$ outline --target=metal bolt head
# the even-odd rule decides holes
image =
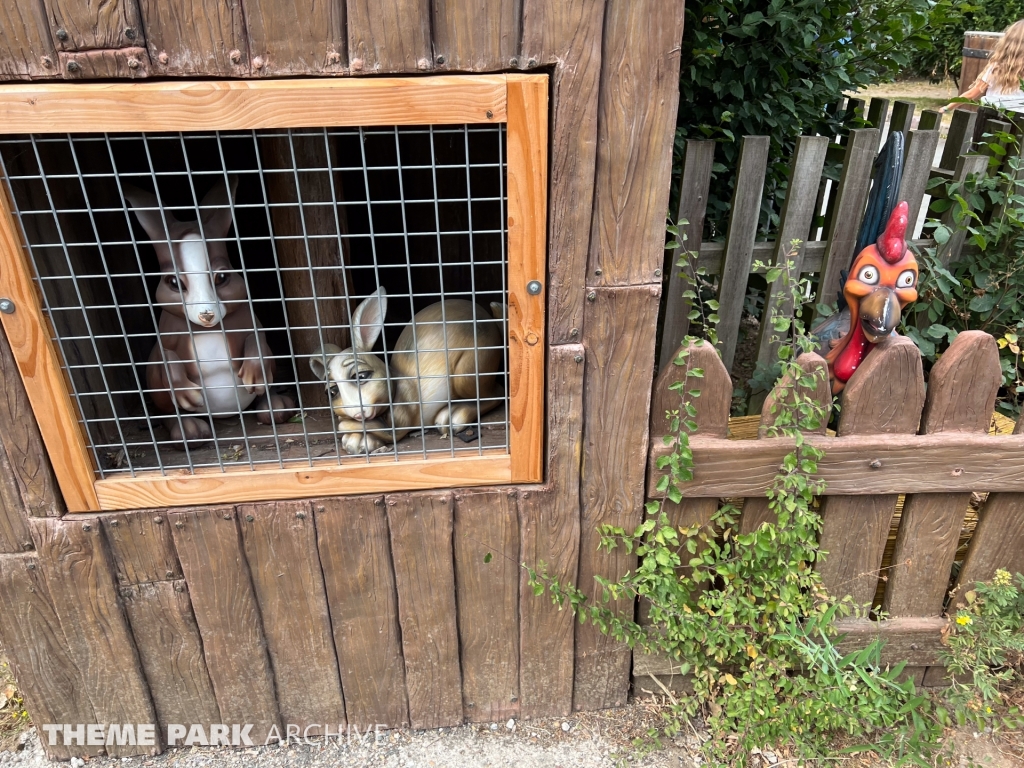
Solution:
[[[542,290],[542,285],[540,281],[534,280],[530,280],[527,285],[527,292],[531,295],[539,295]]]
[[[29,541],[25,541],[27,542],[23,542],[22,546],[25,551],[31,551],[33,548],[33,544]]]
[[[574,338],[579,336],[579,329],[577,328],[572,328],[569,335]]]
[[[50,68],[54,65],[52,59],[48,56],[42,56],[40,60],[41,64],[44,68]]]
[[[336,65],[340,63],[341,59],[341,55],[336,51],[330,51],[327,56],[328,63],[332,65]]]
[[[83,524],[82,529],[83,531],[87,532],[91,531],[92,528],[90,524]]]
[[[180,593],[184,592],[184,586],[180,584],[176,584],[174,588],[174,592]]]
[[[80,66],[77,61],[68,61],[67,66],[67,71],[74,73],[80,71]]]
[[[882,461],[876,458],[872,460],[869,464],[870,468],[874,469],[878,469],[882,467]]]
[[[162,517],[161,516],[157,516],[153,518],[153,522],[158,525],[163,523],[164,521]]]
[[[538,65],[538,61],[534,58],[530,58],[527,63],[527,67],[530,68],[534,68]]]
[[[36,563],[28,563],[27,565],[27,569],[30,570],[35,570],[36,568]]]
[[[296,518],[300,520],[304,520],[306,516],[305,513],[300,511],[296,513]]]
[[[139,69],[140,63],[138,59],[134,57],[129,57],[127,60],[127,66],[131,69]]]
[[[447,58],[443,55],[437,55],[436,60],[437,64],[441,65],[445,64]]]
[[[596,276],[600,276],[603,274],[603,270],[601,268],[597,268],[594,273],[595,273]]]
[[[587,295],[587,300],[593,303],[596,299],[597,295],[595,291],[590,291]]]
[[[660,269],[656,269],[654,273],[656,277],[661,277],[662,273],[662,270]]]
[[[241,54],[240,50],[234,49],[229,52],[229,57],[232,63],[236,64],[240,63],[241,59]]]
[[[493,111],[491,110],[487,110],[485,114],[488,119],[494,118],[493,117]]]
[[[514,57],[510,59],[509,65],[514,68],[519,66],[519,59],[515,57]]]
[[[134,40],[136,36],[136,32],[135,29],[129,27],[124,30],[124,36],[130,40]]]
[[[169,578],[173,578],[174,574],[172,571],[169,570],[165,572],[166,578],[171,579]]]
[[[175,522],[175,527],[179,529],[183,528],[184,526],[183,522],[179,521]]]
[[[254,522],[254,516],[252,515],[247,515],[245,519],[246,519],[246,521],[250,523]]]
[[[109,525],[112,527],[118,527],[119,525],[119,521],[115,519],[110,521]]]
[[[417,61],[417,68],[420,70],[427,70],[430,65],[429,60],[425,58],[422,58]]]
[[[577,364],[583,362],[583,355],[579,354],[575,355],[574,360]]]
[[[230,514],[224,514],[223,517],[224,520],[230,520],[232,519],[232,515]]]
[[[69,36],[66,30],[62,29],[58,29],[56,32],[57,39],[63,42],[68,40]]]
[[[253,67],[258,70],[262,69],[265,65],[265,61],[262,56],[257,56],[253,58],[252,63]]]
[[[14,302],[6,298],[2,298],[0,301],[0,312],[7,314],[13,314],[16,309]]]

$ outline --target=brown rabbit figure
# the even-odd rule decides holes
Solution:
[[[429,306],[417,313],[398,339],[389,364],[393,388],[389,388],[384,360],[371,352],[384,327],[387,302],[386,291],[382,288],[360,303],[352,315],[354,346],[345,350],[326,344],[320,355],[310,359],[310,366],[316,375],[327,382],[344,449],[350,454],[370,453],[406,436],[412,430],[437,426],[444,435],[449,428],[456,434],[498,405],[502,386],[503,341],[500,322],[480,322],[502,317],[503,306],[491,304],[492,314],[467,300],[447,300]]]
[[[157,409],[172,416],[165,420],[173,441],[181,448],[186,441],[206,441],[213,435],[208,419],[178,415],[179,410],[212,418],[235,417],[256,401],[259,423],[282,422],[294,406],[292,398],[268,393],[276,367],[264,333],[249,304],[245,278],[232,268],[225,242],[209,242],[226,236],[232,224],[230,204],[238,181],[232,178],[229,191],[221,181],[202,199],[201,222],[181,222],[162,209],[154,194],[126,186],[125,195],[156,250],[162,275],[154,299],[162,309],[158,325],[158,340],[148,360],[147,383]]]

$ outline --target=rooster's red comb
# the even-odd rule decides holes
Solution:
[[[907,201],[902,201],[894,209],[884,231],[875,244],[884,259],[891,264],[897,263],[903,256],[907,249],[905,239],[909,214],[909,207]]]

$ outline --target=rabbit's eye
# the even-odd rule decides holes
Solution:
[[[230,276],[228,273],[221,272],[216,274],[214,278],[214,285],[218,287],[222,286],[229,280]]]
[[[329,396],[333,398],[338,396],[339,390],[336,385],[332,385],[328,387],[328,392]]]
[[[169,275],[165,277],[165,282],[174,289],[180,291],[181,287],[178,278],[173,275]]]
[[[360,381],[364,381],[372,377],[372,371],[367,370],[363,371],[359,371],[356,376],[356,379]]]

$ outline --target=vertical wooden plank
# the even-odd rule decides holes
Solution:
[[[487,3],[476,0],[432,0],[433,44],[436,65],[440,69],[470,71],[491,71],[513,66],[512,61],[517,55],[521,33],[521,12],[522,0],[491,0]]]
[[[313,502],[320,558],[331,615],[348,723],[364,728],[379,723],[395,727],[409,726],[404,663],[402,656],[395,577],[391,560],[387,518],[382,497],[373,497],[334,497]]]
[[[925,389],[920,352],[909,338],[898,336],[886,339],[874,348],[851,378],[843,392],[837,434],[841,436],[879,434],[916,434],[925,400]],[[849,594],[859,606],[870,603],[875,594],[890,525],[899,498],[895,494],[872,496],[826,496],[822,501],[821,514],[824,522],[818,546],[828,554],[816,564],[826,588],[838,598]]]
[[[519,716],[519,561],[520,547],[516,492],[509,490],[456,491],[454,517],[454,558],[462,680],[462,696],[465,720],[472,722],[496,722]]]
[[[413,728],[433,728],[461,724],[463,717],[452,543],[453,527],[452,500],[449,492],[387,496],[386,502],[397,591],[410,719]]]
[[[946,141],[944,145],[939,167],[948,170],[955,170],[959,156],[970,151],[978,112],[958,109],[952,113]]]
[[[523,0],[523,39],[521,60],[554,65],[551,88],[552,120],[549,163],[550,177],[548,236],[549,268],[547,291],[548,301],[548,339],[551,344],[579,343],[582,338],[586,265],[589,247],[597,144],[598,90],[600,75],[605,0],[566,0],[557,4],[545,0]]]
[[[549,411],[547,482],[546,487],[523,489],[519,495],[519,510],[521,550],[519,561],[536,570],[543,561],[546,573],[561,583],[575,585],[578,571],[580,531],[579,485],[582,452],[582,402],[584,371],[584,349],[582,345],[562,345],[549,348],[549,401],[569,404]],[[520,711],[524,718],[568,715],[572,710],[574,659],[574,621],[570,611],[557,609],[548,595],[534,596],[525,568],[520,574]]]
[[[595,290],[589,306],[584,345],[587,349],[583,413],[585,462],[581,479],[582,511],[578,587],[593,601],[602,600],[595,575],[615,580],[635,565],[636,557],[620,548],[612,551],[598,551],[600,525],[611,524],[630,530],[640,522],[643,508],[651,381],[654,361],[654,333],[658,310],[658,291],[655,287],[640,286],[628,288]],[[599,709],[624,704],[629,686],[630,650],[589,624],[577,626],[573,707],[577,710]],[[625,599],[607,603],[608,607],[632,617],[633,601]]]
[[[1024,493],[993,492],[989,495],[979,515],[979,520],[968,546],[968,550],[957,580],[957,594],[959,598],[967,591],[974,588],[975,583],[992,579],[997,569],[1006,569],[1010,574],[1024,573]],[[1017,421],[1014,435],[1024,434],[1024,417]]]
[[[30,0],[0,5],[0,79],[25,79],[52,78],[59,75],[56,66],[57,58],[42,0]]]
[[[33,722],[39,725],[50,723],[98,723],[81,671],[74,658],[48,594],[36,553],[0,556],[0,638]],[[40,730],[40,742],[50,760],[66,760],[73,756],[97,755],[101,748],[84,746],[65,746],[61,737],[54,746],[49,745],[45,733]]]
[[[687,140],[680,186],[680,198],[675,222],[687,221],[680,229],[680,248],[674,249],[669,262],[668,292],[665,305],[660,357],[658,363],[658,371],[664,371],[673,361],[677,347],[688,333],[691,302],[681,295],[690,287],[683,275],[684,270],[692,279],[694,268],[692,255],[686,267],[681,267],[677,264],[684,252],[699,253],[701,247],[707,200],[714,157],[715,142],[707,140]]]
[[[587,283],[606,287],[659,281],[664,261],[664,225],[668,202],[673,145],[679,96],[678,77],[684,6],[683,0],[610,0],[606,9],[599,102],[598,143],[594,208]]]
[[[886,136],[895,132],[901,132],[905,134],[909,131],[912,123],[915,107],[915,103],[911,101],[901,100],[896,100],[893,104],[888,130]]]
[[[74,51],[131,47],[143,39],[142,21],[136,0],[113,0],[106,2],[99,0],[43,0],[57,48],[62,51]]]
[[[249,75],[249,56],[242,0],[138,0],[145,26],[145,40],[150,60],[150,71],[153,75],[168,76],[225,76],[236,77]]]
[[[352,74],[425,71],[432,69],[430,30],[430,0],[347,0],[347,31],[349,66]]]
[[[939,138],[939,130],[914,130],[908,132],[903,172],[898,199],[908,203],[908,220],[910,224],[910,230],[907,234],[908,239],[912,238],[916,227],[931,172],[932,165]]]
[[[937,257],[944,267],[958,259],[966,239],[967,234],[966,230],[956,230],[952,207],[941,215],[940,220],[951,229],[952,233],[946,243],[937,248]],[[972,155],[958,156],[953,176],[953,182],[963,181],[970,177],[986,173],[988,165],[988,158],[984,155]]]
[[[282,720],[314,735],[323,735],[319,725],[345,723],[345,712],[323,577],[320,566],[312,508],[308,502],[275,502],[237,507],[243,543],[267,641]]]
[[[159,730],[166,734],[169,723],[201,723],[208,734],[210,724],[222,722],[204,656],[202,643],[184,580],[178,579],[132,584],[119,588],[145,675],[151,690]]]
[[[770,142],[768,136],[743,136],[740,159],[720,273],[720,281],[718,294],[720,323],[717,328],[722,359],[727,369],[731,370],[737,344],[744,300],[752,262],[753,248],[759,220]]]
[[[915,494],[906,498],[893,556],[893,565],[882,608],[894,617],[913,616],[938,616],[941,612],[962,525],[970,497],[970,493],[960,494]],[[997,347],[993,338],[982,331],[964,331],[956,338],[931,371],[927,399],[922,417],[921,434],[953,432],[986,434],[995,398],[1002,380]]]
[[[547,145],[547,79],[538,76],[509,75],[507,88],[508,270],[508,321],[510,378],[514,384],[510,392],[509,441],[511,452],[511,474],[513,482],[540,482],[543,474],[543,417],[544,347],[540,342],[545,336],[545,301],[542,295],[531,295],[527,289],[529,281],[542,279],[545,270]]]
[[[837,193],[836,202],[827,237],[828,243],[823,259],[817,295],[817,302],[830,303],[836,300],[841,280],[840,271],[849,267],[853,257],[870,187],[873,164],[878,145],[879,132],[877,128],[852,130]]]
[[[918,130],[926,131],[933,130],[939,130],[941,126],[943,113],[936,110],[925,109],[921,113],[918,125]]]
[[[341,74],[343,62],[347,60],[347,48],[345,34],[345,4],[339,0],[312,0],[308,2],[272,0],[244,0],[244,17],[249,40],[250,72],[254,76],[308,75],[319,72]]]
[[[869,127],[879,130],[879,133],[874,148],[876,152],[880,145],[881,137],[881,131],[885,125],[888,116],[889,108],[889,99],[874,97],[869,102],[866,121]]]
[[[25,510],[13,479],[13,474],[6,451],[0,445],[0,554],[8,554],[31,550],[33,546]]]
[[[102,523],[111,551],[116,578],[120,585],[131,585],[155,581],[181,579],[182,575],[171,533],[171,524],[164,510],[144,510],[113,514],[102,518]]]
[[[265,742],[272,727],[281,728],[277,704],[274,695],[274,683],[260,616],[236,522],[234,509],[230,507],[210,507],[200,509],[169,512],[175,546],[188,587],[196,620],[202,637],[204,654],[223,723],[253,723],[250,739],[257,743]]]
[[[800,136],[797,140],[796,148],[791,165],[788,191],[781,215],[773,262],[775,266],[783,267],[790,258],[791,242],[795,239],[802,240],[801,245],[793,261],[793,279],[799,280],[802,270],[805,236],[816,214],[817,191],[819,186],[829,141],[827,137]],[[777,360],[779,343],[770,322],[771,308],[775,306],[779,292],[784,290],[783,281],[782,277],[768,286],[766,293],[759,334],[757,365],[772,366]],[[794,310],[793,302],[788,296],[780,307],[781,317],[791,318]]]
[[[81,671],[85,689],[99,723],[155,723],[155,714],[137,652],[119,600],[101,529],[96,520],[61,521],[53,519],[33,519],[33,532],[46,585],[75,663]],[[115,757],[149,754],[151,747],[107,745],[107,753]]]

